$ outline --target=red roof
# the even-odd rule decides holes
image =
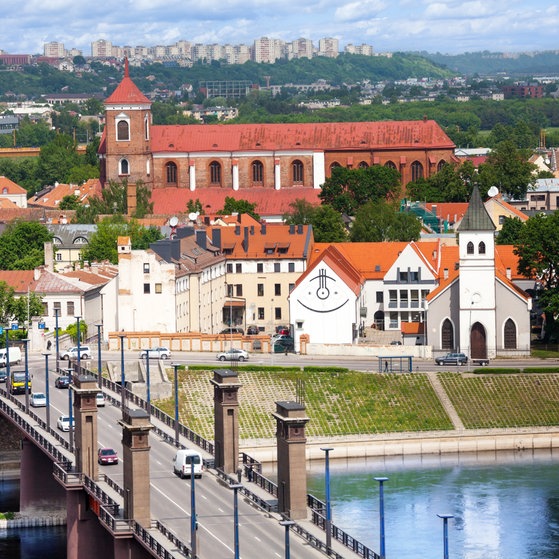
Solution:
[[[105,105],[116,104],[146,104],[151,105],[151,101],[144,95],[131,79],[129,75],[128,64],[127,58],[125,61],[125,73],[122,80],[115,90],[105,101]]]
[[[6,189],[7,194],[27,194],[27,191],[23,188],[8,178],[4,176],[0,176],[0,193]]]

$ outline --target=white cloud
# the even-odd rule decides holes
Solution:
[[[367,19],[375,16],[380,12],[385,9],[386,5],[382,0],[367,0],[363,1],[357,1],[348,3],[339,7],[335,11],[335,18],[339,21],[351,21]]]

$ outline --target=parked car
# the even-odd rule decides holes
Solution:
[[[102,392],[98,392],[96,395],[96,401],[97,407],[104,407],[106,402],[104,394]]]
[[[46,407],[47,403],[46,396],[44,393],[40,392],[35,392],[30,394],[30,405],[34,407]]]
[[[7,369],[5,368],[0,368],[0,382],[6,382],[7,376]]]
[[[149,358],[167,359],[171,359],[171,352],[169,348],[165,347],[155,347],[157,348],[152,348],[148,350],[142,350],[140,353],[140,358],[145,359],[147,354],[149,353]]]
[[[242,328],[234,327],[230,327],[224,329],[219,332],[219,334],[225,334],[229,335],[233,334],[244,335],[244,331]]]
[[[69,429],[74,429],[74,425],[75,423],[73,418],[72,417],[72,422],[70,424],[70,417],[66,415],[60,415],[57,421],[57,428],[62,431],[67,432],[71,430]]]
[[[100,448],[98,451],[98,464],[103,465],[118,464],[118,456],[117,451],[111,448]]]
[[[239,361],[241,362],[249,359],[249,353],[243,349],[232,348],[224,352],[218,353],[216,357],[220,361]]]
[[[70,378],[66,375],[64,376],[60,376],[56,378],[55,383],[55,387],[61,389],[68,389],[71,382]]]
[[[401,346],[402,344],[403,343],[399,340],[394,340],[390,342],[390,345],[397,346]]]
[[[260,332],[258,326],[254,325],[250,325],[248,326],[247,327],[247,332],[246,330],[247,335],[258,335]]]
[[[465,365],[468,361],[467,356],[463,353],[447,353],[446,355],[439,357],[435,358],[435,363],[438,365]]]
[[[66,360],[77,359],[78,355],[78,347],[76,346],[70,348],[61,354],[61,359]],[[80,353],[80,359],[89,359],[92,354],[90,346],[86,345],[80,345],[79,355]]]
[[[273,349],[274,353],[279,353],[294,352],[294,339],[290,336],[282,335],[278,338],[273,338]]]

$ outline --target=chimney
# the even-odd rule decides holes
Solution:
[[[44,242],[44,254],[45,268],[49,271],[53,271],[54,254],[53,243],[51,242]]]
[[[221,229],[219,228],[216,228],[212,229],[212,245],[220,249],[221,251],[221,243],[222,245],[221,238]]]
[[[506,276],[508,280],[509,278],[509,281],[512,277],[511,269],[512,268],[508,267],[506,269]]]
[[[206,241],[207,241],[206,232],[205,230],[196,230],[196,243],[201,249],[206,250],[207,246]]]
[[[192,236],[195,232],[194,227],[190,226],[185,226],[176,229],[176,237],[177,239],[186,238]]]
[[[443,277],[444,279],[448,279],[448,277],[449,273],[448,268],[444,268],[443,273]]]

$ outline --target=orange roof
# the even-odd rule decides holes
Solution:
[[[26,270],[10,271],[0,270],[0,282],[4,282],[9,286],[13,288],[16,293],[27,293],[28,288],[31,288],[34,281],[34,270]]]
[[[114,91],[105,101],[105,105],[116,104],[146,104],[151,105],[151,101],[143,94],[130,78],[129,71],[128,59],[125,59],[125,71],[123,79]]]
[[[423,334],[424,330],[424,323],[416,322],[401,322],[401,333],[408,335],[412,335]]]
[[[90,179],[80,186],[71,184],[60,184],[56,185],[51,189],[45,192],[40,193],[28,201],[30,205],[48,208],[57,208],[60,203],[65,196],[77,195],[81,203],[85,203],[89,198],[101,195],[101,184],[99,179]]]
[[[434,120],[423,120],[421,121],[389,121],[367,122],[256,124],[174,125],[157,125],[152,127],[151,138],[151,147],[153,152],[219,152],[298,149],[299,150],[316,150],[319,145],[324,151],[333,150],[340,151],[386,149],[396,150],[429,148],[450,149],[454,147],[453,143]]]
[[[277,190],[252,188],[236,191],[219,188],[205,188],[193,191],[183,188],[170,187],[166,188],[154,188],[151,193],[151,200],[154,205],[153,214],[158,215],[175,215],[183,213],[188,213],[187,204],[189,200],[201,202],[205,215],[213,215],[224,208],[226,196],[256,204],[256,212],[261,216],[270,216],[281,215],[292,210],[289,205],[297,199],[304,199],[314,205],[320,205],[319,189],[305,188],[288,188]]]
[[[23,188],[8,178],[4,176],[0,176],[0,195],[6,189],[6,194],[27,194],[27,191]]]
[[[463,203],[457,202],[455,203],[425,203],[426,209],[436,214],[437,217],[446,220],[450,223],[455,223],[460,222],[466,212],[469,204],[466,202]]]
[[[19,207],[16,203],[8,199],[0,197],[0,209],[14,209]]]

